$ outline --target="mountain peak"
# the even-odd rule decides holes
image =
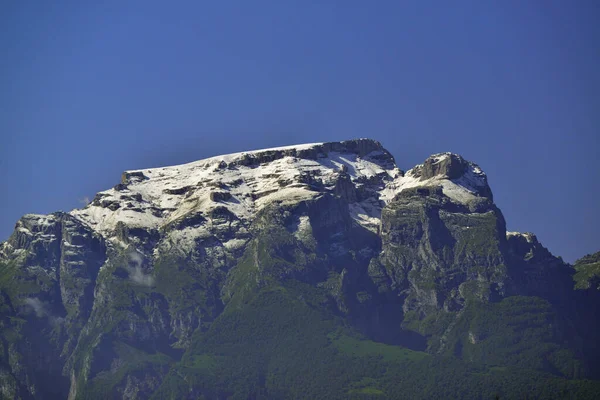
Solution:
[[[327,157],[328,154],[332,152],[336,153],[355,154],[362,157],[370,153],[377,152],[385,153],[393,163],[393,156],[376,140],[365,138],[347,140],[335,142],[323,142],[300,144],[260,149],[246,151],[215,156],[185,164],[184,165],[202,164],[206,165],[219,164],[224,164],[227,166],[234,166],[238,165],[247,166],[259,165],[266,162],[270,162],[285,157],[294,157],[304,159],[315,159]],[[135,173],[143,170],[125,171],[125,173]]]
[[[478,166],[453,153],[440,153],[431,156],[405,174],[397,168],[394,158],[378,141],[363,138],[336,142],[312,143],[248,151],[217,156],[181,165],[124,172],[120,183],[111,189],[99,193],[86,208],[72,211],[72,215],[105,236],[114,237],[121,224],[127,228],[162,229],[189,219],[205,218],[215,212],[227,212],[246,227],[253,220],[257,212],[271,204],[292,205],[315,200],[325,195],[343,198],[348,204],[352,217],[356,223],[374,232],[378,231],[382,208],[406,188],[431,186],[441,187],[442,193],[456,203],[475,207],[492,199],[486,176]]]
[[[543,368],[530,379],[558,373],[555,387],[571,375],[583,378],[585,359],[575,359],[561,335],[548,335],[550,321],[554,332],[586,332],[571,342],[593,350],[598,330],[594,313],[600,303],[575,303],[569,298],[592,299],[588,294],[573,297],[572,268],[544,248],[533,234],[508,233],[501,211],[492,203],[486,176],[478,166],[453,153],[436,153],[405,174],[397,168],[391,155],[376,140],[356,140],[290,146],[223,155],[182,165],[125,172],[121,183],[100,193],[83,209],[44,215],[28,214],[22,217],[8,241],[0,244],[0,305],[3,311],[0,330],[6,354],[0,367],[0,390],[11,398],[128,398],[131,393],[141,398],[241,397],[292,397],[302,391],[307,379],[299,379],[294,390],[285,391],[296,376],[310,370],[310,364],[294,369],[294,355],[304,353],[324,368],[348,364],[349,379],[322,379],[306,397],[347,398],[349,380],[369,375],[374,360],[385,354],[400,354],[385,362],[393,373],[370,381],[390,393],[399,393],[396,378],[417,363],[415,381],[432,366],[451,376],[455,368],[479,370],[489,362],[520,374],[524,368]],[[576,265],[577,288],[597,287],[598,258],[592,255]],[[491,397],[491,392],[464,392],[464,385],[428,397],[446,398],[460,392],[471,398]],[[473,374],[472,387],[481,388],[495,374]],[[578,310],[576,317],[564,325],[559,310]],[[268,387],[260,375],[274,376],[284,384]],[[223,371],[241,371],[241,375],[212,380]],[[522,343],[523,329],[542,340]],[[342,353],[349,340],[365,349]],[[288,349],[289,366],[281,363],[281,347]],[[428,388],[416,388],[407,397],[433,392]],[[261,344],[247,356],[238,350]],[[285,376],[271,366],[291,368]],[[597,352],[590,352],[589,361],[599,359]],[[45,362],[40,369],[40,350]],[[258,369],[251,377],[244,372]],[[586,392],[599,392],[587,385]]]
[[[464,159],[461,155],[449,152],[444,152],[431,155],[423,163],[416,166],[406,173],[422,181],[433,178],[444,179],[459,179],[465,175],[470,174],[480,179],[480,186],[487,185],[487,179],[486,175],[477,164]]]
[[[326,193],[341,194],[360,203],[366,201],[375,205],[365,212],[361,206],[355,207],[358,214],[373,216],[380,212],[377,193],[385,187],[385,183],[402,174],[397,168],[392,155],[377,141],[363,138],[337,142],[313,143],[249,151],[217,156],[182,165],[141,170],[125,171],[120,183],[113,188],[99,193],[88,207],[71,213],[102,233],[108,233],[116,229],[118,222],[133,227],[158,229],[192,214],[207,213],[216,208],[225,208],[237,218],[244,221],[250,221],[258,210],[272,203],[296,203],[309,200]],[[360,191],[359,196],[353,191]]]
[[[461,155],[448,152],[433,154],[425,160],[423,164],[419,164],[408,171],[405,176],[408,185],[413,186],[442,186],[445,194],[457,201],[464,203],[469,194],[476,197],[486,197],[493,201],[493,196],[487,180],[485,172],[476,164],[464,159]]]

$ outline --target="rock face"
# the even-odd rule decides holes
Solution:
[[[424,316],[430,311],[442,309],[449,311],[459,310],[469,298],[484,301],[505,296],[511,285],[503,252],[506,245],[504,218],[500,212],[490,201],[484,206],[479,206],[476,212],[471,212],[467,206],[454,203],[444,195],[441,187],[413,187],[399,193],[383,211],[381,228],[382,254],[375,260],[385,267],[392,288],[406,296],[403,308],[404,312],[415,311]]]
[[[579,289],[588,289],[591,287],[595,287],[600,291],[600,252],[588,255],[576,261],[574,266],[577,272],[575,276],[575,279],[577,283],[576,287]]]
[[[287,281],[301,282],[324,293],[323,306],[376,340],[403,342],[408,331],[422,336],[419,344],[433,354],[448,349],[469,304],[492,304],[514,295],[533,295],[561,305],[571,297],[573,268],[550,254],[532,234],[506,233],[504,217],[494,203],[485,173],[475,164],[449,152],[435,155],[405,173],[398,168],[391,154],[374,140],[362,139],[341,142],[301,145],[220,156],[180,166],[125,172],[119,185],[102,192],[85,208],[46,216],[26,215],[17,223],[13,235],[0,246],[0,306],[2,310],[0,374],[0,393],[6,398],[149,398],[160,386],[166,373],[192,345],[195,336],[209,330],[213,322],[229,308],[240,307],[259,290]],[[483,336],[470,331],[463,334],[472,346],[482,342]]]
[[[573,279],[574,269],[560,259],[555,257],[539,242],[533,233],[518,233],[510,232],[507,234],[510,254],[512,260],[513,274],[518,282],[520,292],[534,295],[558,301],[567,297],[573,288]]]

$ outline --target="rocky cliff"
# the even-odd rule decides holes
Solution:
[[[501,211],[495,206],[485,173],[475,164],[451,153],[436,154],[405,173],[398,168],[392,155],[374,140],[360,139],[341,142],[302,145],[219,156],[179,166],[125,172],[116,187],[97,194],[91,203],[82,209],[48,215],[27,215],[19,220],[11,237],[0,245],[1,352],[0,363],[0,391],[5,398],[145,398],[167,392],[168,381],[182,377],[190,398],[220,398],[236,391],[208,392],[210,384],[196,382],[180,367],[192,357],[197,366],[200,346],[227,318],[278,286],[299,293],[297,298],[372,340],[412,348],[426,354],[450,354],[466,361],[483,362],[495,356],[482,356],[497,338],[488,328],[500,321],[481,321],[481,309],[493,316],[524,307],[546,317],[532,325],[545,330],[537,339],[546,344],[539,364],[526,364],[525,358],[496,355],[504,363],[551,371],[565,377],[591,376],[584,349],[593,334],[576,335],[584,315],[568,317],[567,310],[596,307],[597,297],[572,294],[574,268],[555,257],[531,234],[507,233]],[[261,391],[269,384],[257,377]]]

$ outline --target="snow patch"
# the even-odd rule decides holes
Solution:
[[[380,223],[382,206],[373,202],[364,201],[362,202],[349,204],[349,209],[350,215],[355,222],[374,233],[378,233]]]
[[[230,251],[234,251],[242,248],[246,245],[247,241],[248,240],[238,239],[232,239],[228,241],[223,243],[223,245],[226,249]]]
[[[303,241],[307,236],[312,234],[312,226],[310,222],[310,218],[307,216],[299,216],[297,223],[292,229],[294,235],[298,240]]]
[[[534,234],[527,232],[523,233],[519,232],[513,232],[515,231],[508,232],[509,231],[506,232],[507,238],[514,236],[520,236],[524,238],[529,243],[534,243],[536,240],[536,238]]]

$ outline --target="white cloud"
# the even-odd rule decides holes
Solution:
[[[43,302],[36,298],[25,298],[25,304],[32,308],[38,318],[48,317],[48,321],[52,326],[56,326],[62,324],[66,319],[62,317],[57,317],[53,315],[48,309],[47,304]]]
[[[136,250],[134,250],[129,253],[129,261],[135,264],[136,267],[141,267],[142,264],[144,259],[142,254],[141,254]]]
[[[138,267],[134,268],[129,268],[129,278],[136,284],[149,287],[154,285],[154,279],[150,274],[145,274],[141,268]]]
[[[127,268],[129,275],[129,279],[136,284],[144,286],[150,287],[154,285],[154,277],[149,274],[145,273],[142,267],[143,261],[143,255],[138,252],[134,250],[135,251],[130,252],[129,255],[130,264]]]
[[[46,305],[38,299],[36,298],[25,298],[25,303],[33,309],[37,317],[44,317],[49,315],[49,314],[46,308]]]

